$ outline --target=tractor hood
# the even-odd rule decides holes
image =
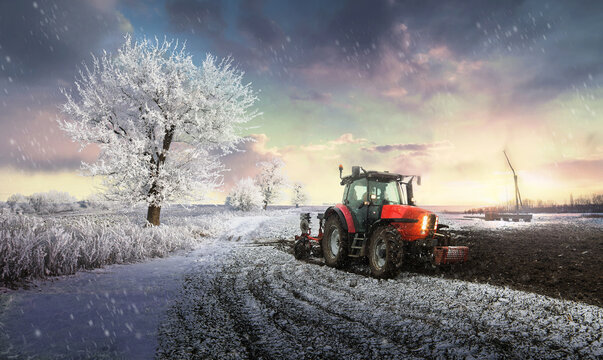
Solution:
[[[423,216],[432,214],[430,211],[422,209],[418,207],[405,205],[383,205],[381,216],[382,219],[397,219],[401,218],[406,219],[412,219],[417,220],[417,222],[421,221]]]
[[[438,217],[430,211],[417,207],[405,205],[384,205],[381,214],[381,219],[385,219],[390,220],[395,227],[404,234],[405,239],[411,241],[431,236],[437,227]]]

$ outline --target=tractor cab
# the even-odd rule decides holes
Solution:
[[[358,166],[352,167],[352,175],[341,177],[341,185],[344,185],[342,204],[346,206],[352,215],[353,220],[356,232],[366,232],[372,224],[381,219],[382,211],[384,205],[415,206],[415,202],[413,196],[413,179],[421,177],[413,176],[408,176],[386,172],[370,171],[366,171]]]

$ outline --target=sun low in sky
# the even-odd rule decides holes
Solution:
[[[14,193],[28,194],[57,189],[84,199],[97,190],[100,180],[78,176],[81,161],[93,161],[99,151],[91,146],[82,150],[57,128],[58,107],[65,101],[59,89],[71,87],[82,62],[91,62],[91,55],[114,50],[124,42],[124,35],[181,39],[199,64],[208,52],[221,57],[231,56],[259,94],[258,108],[263,114],[239,132],[251,140],[240,146],[243,151],[225,156],[224,191],[240,178],[257,174],[256,162],[281,157],[290,181],[304,183],[314,204],[337,202],[342,197],[337,166],[342,163],[348,173],[352,165],[361,165],[367,169],[423,175],[422,184],[415,195],[421,205],[482,205],[504,202],[513,196],[513,179],[502,152],[506,149],[518,174],[523,198],[568,202],[571,193],[575,197],[603,191],[603,2],[597,1],[274,1],[38,1],[2,1],[0,7],[0,200]],[[205,202],[223,202],[224,193],[215,193]]]

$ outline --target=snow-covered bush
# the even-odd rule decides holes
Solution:
[[[52,191],[42,193],[38,193],[28,196],[29,203],[37,214],[48,214],[66,211],[71,211],[75,209],[77,200],[66,192]]]
[[[196,242],[198,235],[192,233],[190,228],[177,228],[168,226],[152,227],[144,227],[134,223],[125,216],[98,217],[90,216],[71,218],[42,219],[38,217],[19,214],[6,210],[0,210],[0,284],[10,284],[26,279],[48,276],[71,274],[80,269],[90,269],[109,264],[133,262],[152,257],[162,257],[177,249],[191,248]]]
[[[7,200],[8,207],[15,212],[20,213],[27,213],[48,214],[74,210],[78,206],[75,198],[66,192],[52,191],[42,193],[36,193],[27,197],[20,194],[12,194]]]
[[[262,204],[263,198],[261,190],[254,182],[251,178],[245,178],[238,181],[238,182],[231,190],[226,199],[226,205],[236,210],[249,211],[260,208]]]
[[[13,194],[9,196],[6,202],[8,206],[12,211],[22,213],[30,213],[34,211],[29,202],[28,198],[21,194],[17,193],[18,194]]]

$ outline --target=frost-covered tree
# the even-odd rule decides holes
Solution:
[[[245,178],[238,181],[236,185],[230,191],[226,199],[226,205],[237,210],[248,211],[259,208],[262,206],[263,199],[261,191],[251,178]]]
[[[293,184],[292,189],[292,202],[297,208],[298,206],[303,204],[307,201],[308,197],[303,184],[298,182],[297,182]]]
[[[286,178],[282,171],[284,164],[279,158],[275,158],[270,161],[261,162],[256,165],[260,168],[260,172],[255,179],[256,183],[260,188],[262,193],[264,206],[263,207],[265,210],[269,204],[271,204],[279,197],[281,189],[286,182]]]
[[[75,84],[75,95],[65,91],[67,99],[62,110],[71,119],[60,121],[61,127],[76,141],[83,145],[96,144],[102,149],[96,162],[82,165],[86,174],[104,176],[107,197],[130,203],[146,203],[148,207],[147,220],[154,225],[159,225],[161,206],[167,202],[191,196],[193,189],[217,187],[221,182],[220,172],[223,168],[215,154],[220,151],[228,151],[241,139],[235,132],[237,125],[251,120],[257,113],[251,109],[256,99],[250,85],[242,82],[243,73],[234,68],[230,59],[219,61],[209,54],[199,67],[194,64],[192,58],[177,41],[152,41],[145,39],[135,42],[128,35],[124,44],[114,56],[105,52],[100,58],[93,57],[92,67],[84,66]]]

